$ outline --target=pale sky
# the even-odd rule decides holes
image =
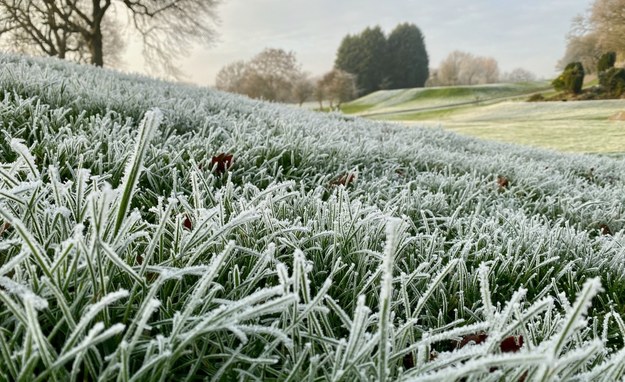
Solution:
[[[380,25],[387,34],[400,22],[416,23],[424,35],[431,67],[436,67],[452,50],[463,50],[477,55],[494,57],[498,61],[502,73],[521,66],[541,77],[550,78],[555,75],[555,64],[563,55],[566,41],[565,37],[570,28],[573,17],[586,11],[592,0],[224,0],[217,10],[220,20],[218,41],[207,47],[200,46],[178,61],[188,81],[201,85],[213,85],[218,70],[231,62],[249,59],[266,47],[279,48],[294,52],[305,70],[314,75],[320,75],[332,68],[338,46],[345,35],[358,33],[368,26]],[[143,65],[138,47],[130,43],[125,59],[125,69],[143,72]]]

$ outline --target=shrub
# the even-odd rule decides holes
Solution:
[[[568,64],[561,75],[552,81],[552,84],[557,91],[562,91],[575,94],[579,94],[582,88],[585,71],[584,73],[583,65],[579,62],[575,62]]]
[[[613,68],[616,61],[616,53],[614,52],[608,52],[604,54],[600,57],[600,58],[597,65],[597,71],[601,77],[601,73]]]
[[[622,96],[625,92],[625,69],[621,68],[611,68],[603,73],[600,77],[601,84],[604,88],[606,93],[611,97],[618,98]]]
[[[563,91],[565,90],[564,79],[564,74],[562,74],[556,78],[552,81],[552,85],[556,91]]]
[[[541,93],[537,93],[532,95],[527,99],[527,102],[540,102],[545,100],[545,98]]]

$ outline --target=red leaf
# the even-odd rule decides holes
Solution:
[[[517,336],[511,336],[507,337],[501,342],[500,347],[501,351],[505,353],[516,352],[520,350],[522,348],[523,344],[523,337],[524,336],[521,335]]]
[[[612,235],[612,233],[609,227],[605,224],[601,224],[599,227],[600,229],[601,235],[605,235],[604,236],[608,235]]]
[[[231,168],[234,162],[232,154],[224,153],[212,157],[211,162],[211,167],[216,175],[220,175],[224,173]]]
[[[503,353],[517,352],[522,348],[523,344],[523,335],[517,336],[511,336],[504,338],[500,344],[500,348]],[[485,341],[489,336],[485,333],[480,333],[476,334],[468,335],[462,337],[461,341],[457,342],[456,348],[459,349],[471,343],[479,344]],[[528,374],[523,374],[518,381],[524,382]],[[497,367],[492,367],[488,369],[491,373],[497,370]]]
[[[499,185],[499,190],[503,190],[508,188],[509,186],[509,180],[504,176],[498,176],[497,181],[498,187]]]
[[[413,353],[409,353],[405,355],[403,359],[403,365],[405,370],[408,370],[414,368],[415,364],[414,365],[414,360],[412,354]]]
[[[337,186],[342,185],[347,187],[348,186],[353,183],[357,180],[357,174],[353,172],[349,172],[344,174],[343,174],[331,181],[330,184],[332,186]]]
[[[192,222],[188,216],[185,216],[183,223],[184,228],[189,229],[187,230],[192,230]]]

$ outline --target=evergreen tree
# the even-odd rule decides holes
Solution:
[[[362,94],[367,94],[380,89],[386,78],[386,59],[387,47],[386,38],[380,27],[378,26],[372,28],[366,28],[362,33],[353,36],[349,35],[344,38],[338,50],[335,62],[335,67],[344,71],[355,75],[359,92]]]
[[[335,68],[339,69],[357,76],[361,78],[366,68],[364,65],[364,60],[366,53],[364,50],[362,40],[359,35],[346,35],[343,39],[339,47],[335,61]],[[357,82],[358,87],[361,82]]]
[[[406,88],[423,87],[429,76],[429,60],[424,41],[424,38],[420,30],[416,25],[408,23],[404,23],[398,25],[389,36],[387,45],[389,58],[387,71],[390,81],[390,89]]]

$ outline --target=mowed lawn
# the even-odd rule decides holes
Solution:
[[[409,89],[383,90],[375,92],[343,105],[341,109],[344,113],[378,117],[383,114],[391,114],[397,112],[404,112],[410,110],[423,112],[427,109],[434,109],[456,107],[463,105],[480,105],[489,104],[507,99],[525,98],[530,94],[548,89],[550,85],[542,80],[537,82],[492,84],[465,86],[417,88]]]
[[[617,154],[625,153],[625,100],[615,100],[552,102],[525,102],[530,94],[541,93],[547,97],[554,94],[545,80],[527,83],[421,88],[377,91],[342,106],[343,113],[371,119],[442,128],[466,135],[484,139],[578,153]]]
[[[413,113],[400,113],[378,116],[373,118],[429,126],[439,126],[461,134],[486,139],[552,149],[568,152],[612,154],[619,154],[625,152],[625,122],[617,114],[625,112],[625,100],[605,100],[599,101],[555,102],[503,102],[492,105],[462,107]]]

